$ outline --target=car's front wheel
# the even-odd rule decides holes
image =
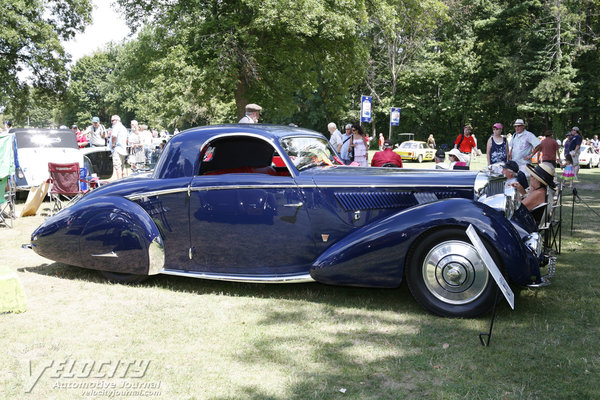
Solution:
[[[122,273],[115,272],[109,271],[102,271],[101,269],[100,273],[104,278],[110,282],[114,283],[125,284],[130,284],[139,283],[144,281],[148,279],[148,275],[142,275]]]
[[[469,240],[464,230],[456,228],[449,228],[433,232],[420,240],[412,250],[409,256],[406,274],[407,283],[412,294],[419,304],[434,314],[446,317],[475,317],[490,311],[493,305],[496,293],[495,284],[483,261]],[[491,250],[492,256],[497,263],[497,258]]]
[[[417,159],[418,162],[421,163],[422,163],[423,159],[423,156],[421,155],[419,155]]]

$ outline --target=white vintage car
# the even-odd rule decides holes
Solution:
[[[86,167],[90,174],[95,173],[101,178],[105,179],[112,174],[112,161],[110,157],[110,148],[95,148],[79,149],[74,132],[68,129],[55,129],[19,128],[9,131],[15,135],[16,147],[16,176],[17,190],[28,190],[32,187],[39,186],[49,178],[48,163],[71,163],[78,162],[81,168]]]
[[[587,166],[588,168],[599,167],[600,161],[600,155],[594,151],[593,147],[585,145],[582,145],[580,148],[579,162],[580,166]]]

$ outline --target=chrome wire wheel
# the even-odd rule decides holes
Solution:
[[[425,257],[422,266],[423,281],[428,290],[438,299],[445,303],[459,305],[471,302],[479,297],[484,291],[488,283],[489,277],[486,267],[473,246],[462,241],[453,240],[440,243],[433,247]]]
[[[416,301],[425,308],[434,314],[447,317],[469,318],[478,316],[490,311],[494,304],[495,292],[495,284],[480,256],[472,245],[463,228],[459,227],[449,227],[426,233],[416,241],[409,254],[405,272],[405,277],[409,288]],[[501,268],[501,261],[493,247],[485,245],[497,265]]]

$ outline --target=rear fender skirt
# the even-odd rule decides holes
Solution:
[[[503,214],[481,203],[466,199],[458,199],[454,198],[421,205],[404,210],[356,230],[327,249],[314,262],[310,272],[314,280],[324,283],[340,285],[386,287],[397,287],[401,283],[407,256],[414,242],[430,231],[447,227],[461,227],[465,229],[472,224],[481,238],[493,245],[502,261],[501,267],[512,281],[522,285],[530,283],[532,276],[539,276],[539,267],[536,259],[532,252],[526,248],[518,233]]]

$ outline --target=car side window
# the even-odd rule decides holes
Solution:
[[[201,160],[198,175],[216,175],[236,173],[257,173],[275,176],[290,176],[289,171],[283,162],[278,165],[275,161],[275,157],[279,156],[270,142],[258,138],[247,136],[226,136],[215,140],[208,144],[202,151],[200,156]]]

